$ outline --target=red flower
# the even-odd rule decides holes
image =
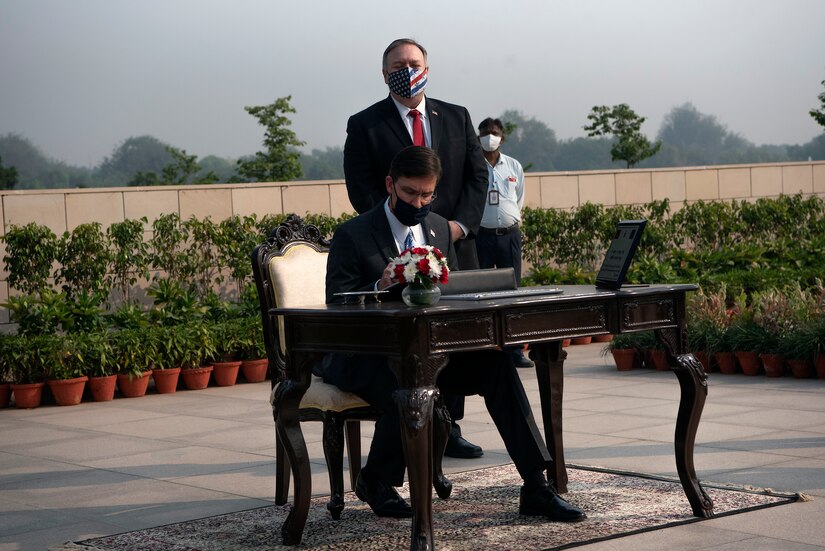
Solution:
[[[430,276],[430,263],[428,258],[424,258],[418,261],[417,267],[420,273],[426,276]]]
[[[404,283],[405,279],[403,274],[404,270],[404,264],[396,264],[393,269],[394,277],[398,282]]]

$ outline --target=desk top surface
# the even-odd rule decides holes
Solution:
[[[598,288],[593,285],[558,285],[562,293],[547,295],[533,295],[473,301],[451,301],[443,298],[438,304],[428,307],[409,307],[400,301],[392,301],[376,302],[368,299],[364,304],[322,304],[289,308],[276,308],[269,311],[273,314],[290,316],[311,314],[330,315],[336,314],[386,316],[416,316],[421,314],[434,315],[440,313],[467,312],[505,308],[515,306],[537,306],[574,301],[595,301],[612,298],[623,299],[641,298],[675,293],[679,294],[695,290],[699,287],[694,284],[652,284],[648,286],[632,287],[628,286],[618,290]]]

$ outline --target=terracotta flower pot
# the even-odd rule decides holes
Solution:
[[[581,337],[575,337],[571,339],[571,343],[574,345],[579,345],[590,344],[592,341],[592,336],[583,336]]]
[[[766,376],[771,377],[781,377],[784,372],[785,360],[783,355],[779,354],[760,354],[759,356],[762,361]]]
[[[812,377],[814,373],[813,365],[810,359],[785,359],[790,369],[791,373],[793,377],[803,379]]]
[[[759,356],[756,352],[746,351],[736,351],[735,355],[743,374],[750,376],[758,375],[760,371],[761,363]]]
[[[10,403],[11,395],[11,385],[8,383],[0,383],[0,409],[8,407]]]
[[[819,379],[825,379],[825,354],[820,354],[814,358],[814,364],[817,375]]]
[[[56,402],[58,406],[70,406],[80,404],[88,377],[83,376],[70,379],[52,379],[47,382]]]
[[[181,369],[181,376],[187,389],[192,390],[198,390],[207,388],[213,368],[211,365],[197,368],[185,369]]]
[[[611,334],[602,334],[600,335],[593,335],[592,338],[592,342],[604,343],[609,342],[613,339],[613,335]]]
[[[95,377],[90,377],[88,383],[91,394],[94,401],[109,401],[113,400],[117,381],[117,376],[113,373],[112,375]]]
[[[45,385],[42,381],[38,383],[24,384],[12,384],[11,389],[13,393],[16,407],[24,409],[38,408],[42,399],[42,390]]]
[[[181,368],[177,367],[178,368],[160,369],[156,369],[152,371],[152,376],[154,380],[156,391],[160,394],[172,393],[176,392],[178,381],[180,376]]]
[[[232,361],[230,362],[213,362],[212,365],[216,386],[231,386],[235,384],[241,363],[240,361]]]
[[[628,371],[638,366],[639,361],[638,360],[637,350],[634,348],[630,348],[626,349],[612,349],[611,351],[618,371]]]
[[[711,373],[711,362],[710,357],[707,352],[700,351],[698,352],[693,352],[694,355],[701,364],[705,373]]]
[[[660,371],[669,371],[670,367],[667,360],[667,355],[665,351],[660,349],[651,349],[646,351],[648,355],[650,366]]]
[[[145,395],[149,382],[152,371],[147,371],[138,375],[117,373],[117,384],[124,397],[140,397]]]
[[[716,352],[715,357],[721,373],[726,374],[733,374],[737,373],[736,356],[731,352]]]
[[[245,380],[250,383],[256,383],[265,381],[268,367],[268,359],[264,358],[263,359],[247,360],[242,361],[240,369]]]

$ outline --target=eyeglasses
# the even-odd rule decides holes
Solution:
[[[400,189],[403,193],[409,200],[405,199],[406,202],[419,198],[422,205],[426,205],[429,204],[436,199],[437,195],[436,191],[430,192],[412,192],[402,188]],[[398,194],[399,188],[395,187],[396,191],[396,194]]]

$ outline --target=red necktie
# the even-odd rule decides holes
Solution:
[[[423,126],[421,121],[420,112],[415,109],[411,109],[408,116],[412,117],[413,139],[413,144],[418,146],[422,146],[426,145],[424,139]]]

